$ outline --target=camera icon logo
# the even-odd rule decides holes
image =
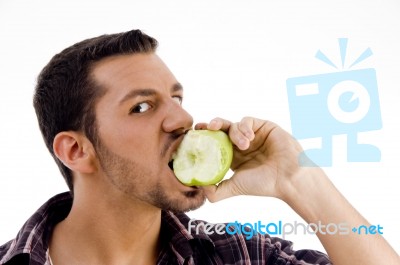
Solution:
[[[302,166],[332,166],[332,139],[334,135],[347,134],[347,162],[378,162],[381,158],[380,149],[374,145],[358,143],[358,133],[382,129],[382,123],[377,82],[375,69],[371,69],[348,70],[330,73],[290,78],[286,81],[291,120],[292,132],[293,136],[300,140],[302,139],[319,138],[321,144],[320,148],[305,150],[298,159]],[[347,43],[347,39],[339,39],[343,68],[345,62]],[[372,52],[368,47],[349,68],[371,56]],[[316,57],[326,63],[337,68],[322,52],[318,51]]]

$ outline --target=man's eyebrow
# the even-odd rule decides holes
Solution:
[[[152,96],[158,93],[157,92],[157,91],[153,89],[149,88],[144,88],[140,89],[136,89],[131,91],[122,98],[119,102],[121,104],[130,99],[141,96],[145,97],[148,96]],[[183,91],[183,87],[180,83],[176,83],[172,86],[171,91],[172,92],[174,92]]]
[[[119,103],[121,104],[130,99],[140,96],[151,96],[156,94],[156,92],[154,89],[148,88],[144,88],[142,89],[138,89],[132,90],[121,99]]]
[[[183,91],[183,86],[179,83],[175,83],[172,87],[171,91],[174,92]]]

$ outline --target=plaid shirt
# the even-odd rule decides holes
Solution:
[[[310,250],[293,251],[291,242],[276,238],[272,238],[267,235],[256,235],[249,239],[241,234],[230,235],[226,233],[222,234],[215,233],[208,235],[200,229],[199,233],[190,233],[187,229],[190,218],[182,213],[174,213],[167,211],[162,211],[161,239],[164,246],[159,256],[157,264],[213,264],[217,265],[228,264],[303,264],[331,264],[327,256],[321,252]],[[14,240],[12,240],[0,247],[0,265],[7,265],[15,264],[22,265],[26,264],[35,265],[50,265],[48,245],[51,233],[55,225],[67,216],[72,206],[72,199],[69,193],[62,193],[52,198],[39,209],[24,225]],[[200,221],[192,221],[192,225]]]

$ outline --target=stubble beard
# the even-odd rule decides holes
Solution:
[[[183,192],[181,198],[174,198],[168,194],[168,191],[164,188],[160,182],[156,182],[156,184],[150,187],[145,181],[152,178],[154,179],[159,176],[154,176],[150,169],[144,167],[139,164],[116,154],[110,150],[101,142],[99,137],[95,148],[98,156],[99,162],[109,181],[122,192],[134,200],[139,200],[150,204],[158,208],[175,212],[185,212],[196,209],[203,205],[205,201],[205,196],[203,190],[198,189],[188,192]],[[143,188],[148,188],[148,191],[143,192]]]

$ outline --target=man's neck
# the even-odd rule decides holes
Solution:
[[[75,264],[155,264],[160,251],[159,239],[161,222],[161,210],[142,203],[134,204],[121,203],[119,199],[106,200],[103,196],[102,200],[95,200],[95,196],[80,196],[75,194],[73,205],[71,211],[65,220],[59,223],[54,229],[50,243],[50,255],[54,265]]]

